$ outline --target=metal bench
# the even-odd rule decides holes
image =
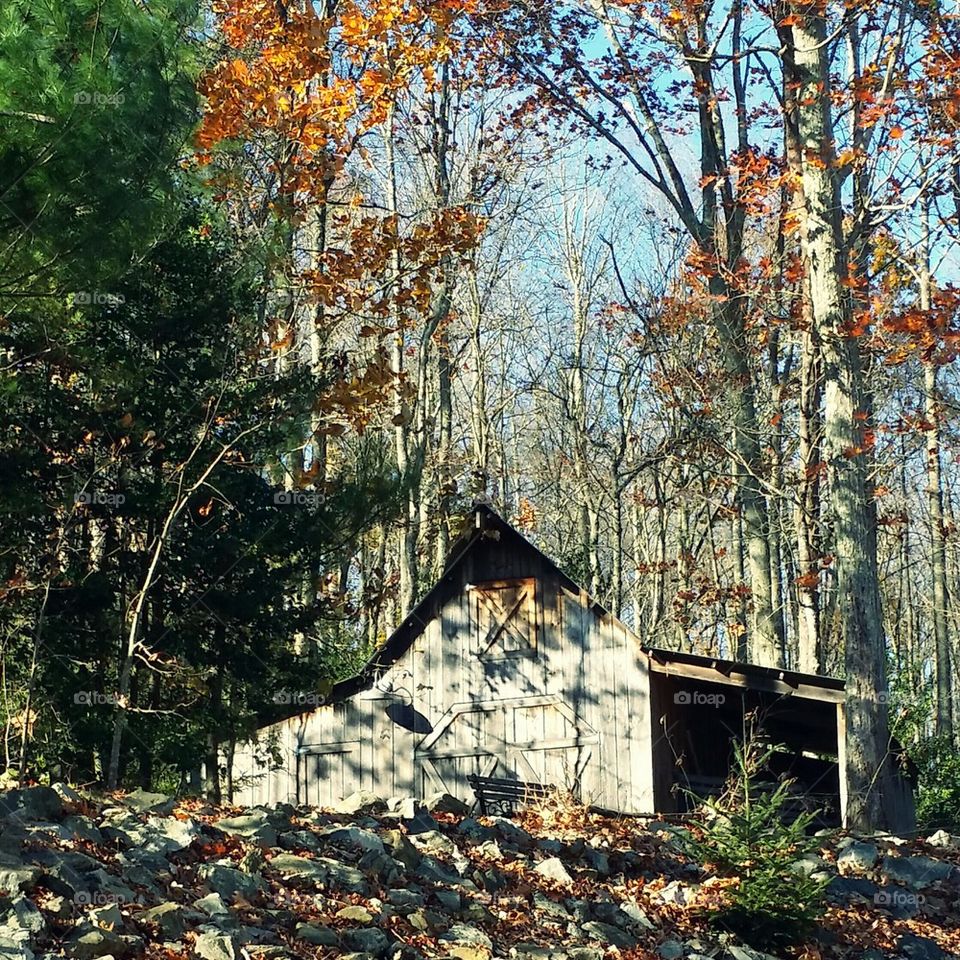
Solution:
[[[467,780],[473,790],[482,814],[495,813],[506,815],[514,811],[518,805],[547,796],[554,790],[552,786],[512,779],[468,775]]]

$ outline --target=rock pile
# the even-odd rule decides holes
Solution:
[[[590,814],[579,826],[547,829],[535,814],[518,820],[472,816],[463,803],[442,794],[424,803],[356,794],[330,810],[287,807],[224,810],[146,792],[96,799],[63,786],[29,788],[0,794],[0,960],[122,960],[141,957],[168,960],[285,960],[342,957],[352,960],[416,960],[420,958],[602,960],[613,957],[671,960],[762,960],[766,956],[705,924],[701,900],[715,895],[718,881],[684,858],[675,843],[676,827],[660,822],[616,820]],[[944,960],[960,957],[960,850],[954,838],[942,833],[912,845],[896,838],[844,838],[792,867],[829,880],[830,907],[810,956]]]

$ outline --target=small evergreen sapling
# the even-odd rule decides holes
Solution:
[[[750,736],[742,743],[736,743],[730,777],[721,796],[700,801],[702,814],[692,822],[692,831],[684,842],[685,852],[707,868],[736,881],[724,890],[725,900],[709,910],[712,920],[759,946],[795,941],[812,926],[822,911],[826,881],[806,876],[793,866],[803,855],[817,852],[822,840],[807,833],[818,812],[804,812],[791,819],[786,808],[793,803],[789,779],[773,784],[763,770],[776,748]]]

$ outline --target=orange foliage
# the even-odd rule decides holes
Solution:
[[[926,362],[941,364],[952,362],[960,352],[960,289],[948,287],[933,292],[930,310],[922,310],[918,305],[891,315],[883,321],[883,330],[890,343],[886,358],[887,362],[892,364],[904,362],[912,357],[917,357]]]
[[[437,88],[439,67],[459,57],[450,31],[456,19],[472,8],[472,0],[340,0],[332,16],[321,16],[316,5],[295,6],[269,0],[214,0],[216,24],[229,53],[202,78],[205,112],[197,137],[198,161],[212,166],[222,200],[241,198],[243,210],[258,210],[290,232],[305,223],[308,215],[324,214],[323,242],[303,258],[289,253],[277,269],[298,291],[298,299],[326,329],[347,318],[360,324],[364,335],[386,336],[430,313],[435,285],[445,265],[465,256],[475,245],[484,223],[468,206],[443,206],[401,219],[384,208],[382,197],[366,195],[367,172],[375,167],[364,141],[392,129],[400,105]],[[341,380],[330,387],[320,401],[362,430],[376,401],[403,388],[383,354],[363,372],[341,367]],[[274,319],[267,334],[270,349],[278,353],[294,346],[294,324]],[[243,171],[255,171],[246,182]]]

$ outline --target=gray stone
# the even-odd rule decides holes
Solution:
[[[506,889],[509,885],[506,875],[501,871],[493,867],[484,870],[476,871],[473,875],[474,881],[480,889],[484,890],[490,893],[497,893]]]
[[[387,898],[388,902],[398,907],[405,908],[422,908],[425,904],[425,899],[423,895],[413,890],[396,888],[389,890],[387,894]]]
[[[685,956],[686,950],[684,945],[678,941],[674,940],[667,940],[658,946],[657,950],[657,954],[665,960],[676,960]]]
[[[734,960],[776,960],[776,958],[771,958],[768,954],[748,948],[732,945],[727,947],[727,954]]]
[[[415,872],[417,876],[430,883],[438,883],[452,885],[460,885],[464,879],[457,873],[447,868],[440,862],[432,857],[424,856]]]
[[[125,848],[131,851],[130,855],[145,861],[149,857],[159,858],[183,849],[201,834],[197,825],[193,820],[182,821],[165,817],[150,816],[145,820],[125,808],[112,808],[104,812],[100,827],[101,832],[106,839],[115,841]]]
[[[25,944],[0,938],[0,960],[35,960],[35,955],[29,947]],[[46,955],[40,960],[56,960],[50,955]]]
[[[562,842],[553,838],[542,838],[537,840],[535,844],[536,849],[551,856],[562,854],[565,848]]]
[[[442,941],[458,944],[479,945],[492,950],[492,941],[484,931],[477,927],[462,923],[454,923],[441,937]]]
[[[418,850],[430,854],[440,854],[452,857],[458,855],[459,851],[454,841],[437,830],[432,830],[420,834],[411,840],[413,844]]]
[[[71,916],[72,912],[72,908],[71,901],[64,897],[60,896],[54,896],[47,899],[44,907],[45,913],[59,920],[64,920]]]
[[[301,849],[305,849],[315,852],[320,852],[323,846],[319,839],[312,831],[306,830],[297,830],[283,833],[279,835],[278,844],[282,848],[290,850]]]
[[[947,849],[954,849],[957,845],[957,841],[947,831],[940,829],[925,840],[930,845],[938,848]]]
[[[36,822],[25,825],[24,829],[31,840],[48,843],[56,841],[70,841],[72,837],[71,833],[64,825],[59,823]]]
[[[150,909],[141,914],[141,919],[150,923],[156,924],[165,940],[177,940],[184,934],[186,927],[183,908],[175,902],[166,902]]]
[[[102,844],[105,840],[96,825],[89,817],[75,814],[66,817],[62,825],[69,833],[71,838],[90,842],[94,844]]]
[[[248,814],[216,821],[215,826],[220,830],[228,834],[257,842],[264,846],[273,847],[278,844],[278,831],[265,811],[255,810]]]
[[[863,874],[873,869],[879,857],[879,852],[875,843],[855,841],[847,845],[837,859],[837,869],[842,876]]]
[[[603,960],[604,952],[595,948],[585,947],[572,947],[567,949],[567,956],[568,960]]]
[[[451,944],[447,946],[445,956],[453,960],[489,960],[492,956],[492,949],[482,944]]]
[[[439,826],[436,820],[425,810],[421,809],[414,817],[405,820],[408,835],[420,835],[425,833],[437,831]]]
[[[544,947],[538,944],[529,943],[517,943],[511,950],[511,954],[518,957],[529,958],[537,960],[566,960],[567,956],[566,952],[553,947]]]
[[[294,937],[316,946],[323,946],[336,947],[339,943],[338,934],[332,929],[319,925],[301,922],[296,925]]]
[[[230,910],[219,893],[212,893],[192,903],[195,908],[210,917],[215,918],[232,917]]]
[[[572,913],[575,920],[581,924],[593,918],[593,904],[589,901],[581,899],[570,898],[566,900],[566,905]]]
[[[388,887],[392,887],[400,882],[405,872],[403,865],[385,853],[378,853],[371,851],[364,854],[358,862],[357,867],[366,874],[375,876],[382,884]]]
[[[528,832],[514,824],[510,819],[503,817],[491,817],[490,819],[497,834],[503,839],[506,844],[522,849],[529,848],[532,844],[532,837]]]
[[[477,853],[488,859],[496,861],[503,861],[504,855],[496,840],[489,840],[480,844],[476,847]]]
[[[925,900],[922,894],[917,894],[905,888],[893,885],[889,885],[878,890],[874,897],[874,904],[877,908],[885,911],[897,919],[908,919],[916,916],[920,911],[920,906]]]
[[[617,902],[602,900],[595,903],[592,911],[593,915],[590,919],[595,919],[607,923],[624,928],[625,929],[632,925],[626,915],[621,911],[620,906]]]
[[[125,796],[121,802],[130,809],[137,813],[143,814],[148,813],[163,817],[168,816],[172,813],[176,805],[175,799],[163,794],[150,792],[139,789]]]
[[[118,857],[122,864],[122,870],[125,881],[140,887],[144,887],[154,898],[163,899],[164,893],[163,889],[157,881],[161,878],[167,879],[171,878],[170,865],[165,861],[161,861],[162,866],[158,869],[156,865],[139,862],[129,862],[124,858]]]
[[[334,812],[347,815],[357,815],[382,813],[388,808],[384,799],[369,791],[361,790],[352,794],[335,804],[332,808]]]
[[[96,926],[103,929],[118,930],[122,928],[124,923],[124,919],[119,907],[116,903],[111,903],[93,909],[88,913],[89,920]]]
[[[318,858],[315,862],[320,869],[326,871],[327,881],[335,887],[352,893],[366,894],[369,888],[363,873],[357,869],[339,861],[327,858]]]
[[[638,904],[632,901],[626,901],[619,904],[619,909],[626,917],[630,923],[649,929],[654,929],[654,925]]]
[[[696,886],[689,886],[684,884],[678,880],[674,880],[667,885],[655,894],[663,903],[671,903],[683,906],[691,903],[699,887]]]
[[[0,854],[0,889],[12,893],[23,890],[28,891],[33,889],[41,875],[41,871],[37,866],[25,864],[18,858]]]
[[[372,831],[354,825],[342,826],[335,825],[325,828],[316,831],[316,837],[341,846],[343,845],[357,847],[365,851],[372,851],[381,853],[385,851],[384,841]]]
[[[621,949],[631,949],[637,946],[637,939],[619,927],[597,921],[588,921],[582,925],[583,932],[588,937],[609,945],[615,946]]]
[[[927,938],[911,934],[903,934],[898,942],[897,949],[908,960],[947,960],[948,956],[935,942]]]
[[[204,960],[237,960],[241,956],[238,943],[233,935],[220,932],[206,932],[198,936],[193,949],[195,956]]]
[[[422,855],[399,829],[386,831],[383,839],[385,846],[389,851],[391,856],[410,870],[415,869],[422,859]]]
[[[873,902],[879,888],[877,884],[868,879],[860,877],[837,877],[831,879],[825,889],[827,898],[838,903],[843,903],[858,899]]]
[[[372,927],[342,931],[342,942],[347,948],[373,954],[378,957],[388,949],[390,941],[386,934],[380,929]]]
[[[434,895],[444,911],[451,914],[457,914],[461,910],[462,904],[461,895],[459,891],[439,888],[434,891]]]
[[[19,818],[25,820],[42,821],[59,820],[64,812],[63,801],[56,791],[47,786],[35,786],[10,791],[0,794],[0,816]]]
[[[829,865],[821,858],[815,854],[811,853],[806,853],[799,859],[789,865],[790,871],[806,877],[810,877],[816,873],[824,872],[829,869]]]
[[[595,871],[598,876],[602,878],[609,877],[611,872],[609,857],[605,852],[589,847],[584,851],[583,859],[590,868]]]
[[[83,924],[64,944],[65,955],[76,960],[93,960],[110,956],[121,957],[131,952],[133,942],[112,931]]]
[[[533,905],[536,911],[542,913],[560,920],[565,920],[569,919],[569,912],[564,905],[551,899],[538,890],[533,893]]]
[[[883,859],[882,870],[885,877],[914,889],[920,889],[948,878],[953,869],[952,863],[923,856],[902,857],[898,856],[888,856]]]
[[[72,805],[80,805],[84,802],[84,798],[71,786],[61,782],[52,784],[52,788],[58,795],[64,803]]]
[[[4,922],[4,926],[9,929],[13,929],[21,931],[28,935],[38,935],[46,929],[46,921],[44,916],[32,901],[25,897],[19,895],[11,903],[11,910]]]
[[[425,799],[424,804],[429,813],[451,814],[456,816],[465,817],[470,813],[470,806],[449,794],[441,792],[433,794]]]
[[[87,876],[95,888],[94,900],[100,897],[100,903],[105,898],[117,903],[134,903],[137,899],[136,892],[126,884],[124,880],[114,876],[102,868],[90,872]]]
[[[468,817],[460,822],[457,826],[456,832],[469,840],[477,843],[491,840],[496,836],[495,831],[476,820]]]
[[[327,882],[328,876],[328,871],[321,859],[313,859],[286,853],[275,855],[268,863],[270,869],[285,878],[308,881],[319,884]]]
[[[264,889],[265,885],[261,878],[252,876],[225,864],[219,863],[201,865],[198,871],[198,876],[211,890],[227,900],[231,899],[238,894],[249,900],[255,897]]]
[[[551,857],[539,863],[535,868],[535,872],[544,877],[558,883],[565,885],[569,885],[573,883],[573,879],[560,859],[556,857]]]
[[[337,911],[336,916],[341,919],[356,923],[365,924],[370,924],[374,918],[373,914],[363,906],[355,905],[349,905]]]

